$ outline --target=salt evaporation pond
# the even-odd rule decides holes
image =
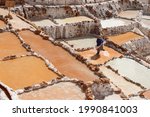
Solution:
[[[47,19],[42,19],[44,20],[31,21],[34,23],[38,26],[42,26],[40,27],[47,26],[54,26],[55,25],[51,20]]]
[[[26,100],[66,100],[64,99],[71,100],[84,100],[86,98],[84,93],[82,92],[81,88],[76,85],[76,84],[69,82],[60,82],[62,83],[58,83],[51,86],[48,86],[48,87],[33,91],[19,95],[19,99]]]
[[[94,47],[95,47],[96,43],[96,39],[98,38],[92,37],[79,37],[77,38],[65,40],[71,45],[74,45],[72,46],[76,49],[88,48],[91,47],[89,48]]]
[[[147,27],[145,28],[150,28],[150,16],[144,15],[143,14],[141,21],[142,26]]]
[[[150,88],[150,69],[149,69],[146,67],[131,59],[125,58],[118,58],[116,59],[111,61],[106,64],[107,65],[111,66],[114,69],[119,71],[117,72],[121,75],[126,77],[127,78],[128,78],[133,81],[140,84],[146,88]]]
[[[135,19],[140,13],[140,11],[138,10],[126,10],[128,11],[123,11],[118,14],[119,17],[130,19]]]
[[[142,19],[141,22],[142,26],[148,28],[150,28],[150,19]]]
[[[94,20],[88,17],[84,16],[78,16],[76,17],[72,17],[61,19],[54,19],[58,24],[62,25],[68,23],[74,23],[86,21],[94,21]]]
[[[102,29],[103,28],[107,28],[119,26],[124,26],[132,23],[132,21],[123,19],[115,18],[110,18],[112,19],[101,20]]]

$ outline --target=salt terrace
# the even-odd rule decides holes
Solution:
[[[0,33],[0,58],[1,58],[11,55],[22,55],[27,53],[27,51],[22,47],[20,42],[16,35],[12,34],[14,33],[8,32],[2,32],[4,33]]]
[[[23,57],[16,59],[12,60],[2,61],[0,63],[0,72],[1,76],[0,80],[7,85],[15,90],[30,86],[36,84],[41,83],[43,81],[51,81],[49,80],[54,79],[58,76],[57,75],[48,69],[44,63],[40,58],[35,58],[37,57],[28,56],[30,57]],[[37,72],[34,72],[35,71]]]
[[[143,16],[141,22],[143,26],[149,28],[150,26],[150,16]]]
[[[101,20],[102,29],[103,28],[107,28],[119,26],[123,26],[128,25],[132,23],[134,23],[134,22],[129,20],[116,18],[110,18],[112,19]]]
[[[140,12],[141,11],[135,10],[126,10],[128,11],[123,11],[118,14],[118,16],[123,18],[130,19],[135,19],[139,16]]]
[[[25,42],[31,45],[31,49],[32,48],[38,53],[39,53],[44,56],[50,61],[54,64],[59,71],[68,76],[71,78],[77,78],[84,81],[91,81],[99,77],[95,75],[94,74],[94,73],[89,70],[86,66],[86,65],[83,64],[70,55],[70,54],[60,47],[58,46],[53,45],[52,43],[46,40],[43,40],[41,36],[35,35],[33,32],[29,31],[23,31],[19,32],[20,36],[25,40]]]
[[[73,46],[74,49],[82,49],[91,48],[95,47],[96,43],[96,39],[98,39],[96,37],[88,36],[84,37],[72,38],[70,39],[71,38],[68,39],[60,40],[58,41],[63,41],[67,43],[71,46]]]
[[[51,26],[55,25],[51,20],[47,19],[42,19],[44,20],[36,20],[32,22],[36,24],[35,25],[39,26],[40,27],[47,26]]]
[[[74,17],[62,19],[53,19],[57,22],[56,23],[60,24],[73,23],[85,21],[92,21],[94,20],[84,16],[77,16],[79,17]]]
[[[54,100],[62,99],[65,100],[83,100],[85,99],[85,95],[82,91],[81,88],[79,88],[76,84],[67,82],[61,82],[63,83],[59,83],[52,86],[46,87],[46,88],[31,92],[23,94],[19,96],[21,98],[19,99],[32,100],[41,100],[39,99],[44,100],[42,99],[47,100],[51,99]],[[67,91],[65,90],[68,89]]]
[[[131,32],[127,32],[127,33],[122,34],[108,37],[109,40],[117,44],[117,45],[121,45],[120,46],[124,44],[125,43],[129,42],[130,41],[137,40],[143,38],[141,35]]]
[[[150,75],[150,71],[149,71],[150,69],[149,69],[144,66],[143,66],[135,61],[131,59],[125,58],[120,58],[122,59],[117,58],[117,59],[111,61],[106,64],[107,65],[108,65],[114,69],[115,70],[117,70],[120,75],[123,76],[127,77],[127,78],[136,83],[138,83],[142,85],[142,86],[148,88],[149,90],[150,86],[149,84],[150,80],[149,82],[150,78],[149,80]],[[123,70],[126,68],[128,68],[128,70]],[[128,67],[129,66],[131,67]]]
[[[148,0],[142,2],[139,0],[63,0],[25,0],[23,5],[20,1],[16,0],[16,5],[12,7],[9,16],[9,12],[5,6],[5,0],[1,0],[0,3],[0,73],[0,99],[8,99],[13,100],[17,99],[24,100],[83,100],[140,100],[145,100],[150,99],[150,87],[149,83],[150,79],[150,27],[150,5]],[[97,52],[95,48],[97,38],[102,38],[103,36],[106,43],[104,46],[104,50],[100,52],[100,58],[96,59],[92,59]]]
[[[104,50],[108,52],[108,55],[105,55],[104,52],[101,52],[100,54],[100,58],[96,60],[90,60],[91,63],[95,65],[98,64],[103,64],[109,60],[113,59],[115,57],[120,57],[121,55],[121,54],[114,50],[108,47],[104,47]],[[90,49],[92,50],[82,51],[84,52],[79,52],[80,55],[88,59],[92,59],[91,58],[96,52],[96,50],[94,49]]]

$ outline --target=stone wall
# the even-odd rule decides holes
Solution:
[[[98,18],[93,15],[83,6],[49,6],[45,7],[40,5],[33,6],[25,5],[24,8],[25,14],[23,12],[22,8],[16,8],[16,12],[18,12],[18,14],[25,16],[26,13],[26,15],[27,19],[34,20],[39,20],[49,18],[53,21],[54,21],[55,25],[53,26],[49,26],[41,27],[47,34],[56,39],[69,38],[75,37],[82,36],[89,34],[99,34],[100,23],[96,23],[96,22],[100,22]],[[94,20],[92,21],[85,21],[74,23],[62,25],[56,24],[54,19],[59,19],[69,17],[74,17],[77,16],[86,16]]]
[[[0,0],[0,5],[5,5],[5,0]]]
[[[133,52],[136,53],[136,57],[137,57],[147,62],[148,63],[150,63],[150,61],[148,56],[150,55],[150,50],[149,52],[150,48],[150,40],[146,38],[144,38],[137,40],[133,40],[126,43],[122,45],[122,47],[127,49],[129,52]]]
[[[144,14],[149,13],[150,9],[149,6],[145,7],[143,7],[143,5],[141,2],[133,0],[110,0],[112,1],[98,3],[90,4],[66,6],[67,5],[57,6],[53,6],[33,5],[35,6],[29,5],[25,5],[24,8],[24,13],[22,8],[17,8],[16,11],[17,12],[21,15],[24,16],[26,16],[27,19],[33,20],[37,20],[49,18],[53,20],[53,19],[57,19],[70,17],[81,16],[87,16],[93,19],[98,22],[100,18],[105,18],[103,19],[114,17],[122,10],[133,9],[144,9]],[[100,24],[96,25],[94,23],[88,22],[78,22],[80,23],[72,24],[68,24],[65,26],[61,25],[63,26],[56,25],[58,26],[50,26],[42,27],[46,33],[56,39],[65,38],[70,38],[80,36],[91,33],[97,34],[97,30],[99,31],[101,28]],[[129,25],[117,27],[114,27],[102,30],[104,31],[106,35],[112,35],[120,33],[124,33],[130,31],[134,28],[136,24],[129,24]],[[94,0],[86,0],[88,3],[96,1]],[[146,35],[149,35],[149,33],[150,32],[146,31]],[[72,2],[76,2],[79,0],[72,0]],[[64,1],[58,1],[61,3]],[[95,2],[100,2],[99,0]],[[40,3],[41,0],[39,0]],[[144,30],[146,29],[141,29]],[[32,1],[34,0],[30,0]]]
[[[0,0],[0,5],[5,5],[5,1],[7,0]],[[16,4],[21,4],[23,0],[15,0]]]
[[[120,10],[121,9],[117,1],[119,0],[114,0],[116,1],[104,2],[100,4],[99,3],[91,4],[79,5],[65,6],[52,6],[34,5],[24,5],[24,8],[20,7],[17,7],[13,10],[17,13],[22,16],[26,17],[28,19],[33,20],[45,18],[54,18],[52,19],[71,17],[84,15],[94,19],[103,18],[109,18],[115,16]]]
[[[95,14],[91,14],[91,12],[84,6],[78,5],[80,6],[39,6],[37,5],[33,6],[25,5],[24,8],[27,18],[31,20],[37,19],[48,18],[48,17],[51,18],[55,19],[62,18],[70,17],[79,16],[87,16],[94,19],[98,19],[93,15]],[[15,9],[15,13],[16,12],[23,16],[25,16],[21,14],[24,14],[22,8],[20,7],[16,7]]]
[[[143,6],[143,3],[141,1],[133,0],[119,0],[119,3],[122,9],[124,10],[131,9],[138,10],[142,10]]]
[[[143,34],[145,34],[149,39],[150,37],[150,28],[143,27],[140,23],[139,26],[140,27],[138,27]]]
[[[148,39],[144,38],[137,40],[133,40],[126,43],[121,46],[124,48],[125,48],[131,52],[131,51],[135,51],[138,50],[138,51],[146,49],[150,44],[150,41]],[[142,56],[142,53],[141,54]]]
[[[142,1],[143,3],[150,4],[150,0],[139,0],[137,1]]]
[[[84,21],[82,22],[74,23],[63,25],[52,26],[48,27],[47,25],[47,27],[43,27],[44,31],[49,35],[56,39],[60,39],[71,38],[80,36],[84,36],[88,34],[94,34],[95,32],[95,30],[99,30],[97,26],[97,29],[96,26],[97,24],[93,21]]]
[[[63,5],[67,4],[65,5],[78,4],[82,4],[84,0],[25,0],[26,2],[33,5],[37,4],[41,4],[46,5],[44,4],[49,5]]]
[[[149,14],[150,16],[150,4],[148,4],[148,0],[143,0],[145,1],[141,0],[119,0],[119,4],[123,11],[124,10],[132,9],[135,10],[143,10],[144,15],[145,14]]]
[[[131,31],[132,30],[137,26],[137,23],[132,23],[127,25],[121,26],[113,27],[105,29],[102,30],[104,35],[108,35],[107,36],[119,34]]]
[[[37,4],[36,5],[38,4],[47,5],[79,5],[87,3],[96,3],[106,1],[110,1],[108,0],[24,0],[28,3],[33,5]]]
[[[87,10],[93,15],[98,18],[104,18],[104,19],[113,17],[117,16],[117,15],[121,10],[134,9],[138,9],[142,10],[143,9],[144,14],[149,14],[150,12],[150,6],[145,4],[143,4],[140,2],[131,1],[127,0],[111,0],[111,1],[99,3],[90,4],[78,5],[68,5],[56,6],[52,5],[52,4],[48,6],[38,5],[24,5],[24,8],[28,19],[45,18],[49,17],[54,18],[60,18],[71,17],[75,16],[84,15],[85,13],[85,9]],[[22,8],[17,8],[16,11],[22,15],[24,14]],[[63,1],[58,1],[61,2]],[[92,3],[92,0],[91,1]]]
[[[95,4],[86,4],[85,6],[89,11],[90,13],[91,11],[91,15],[92,14],[99,18],[108,18],[113,17],[117,15],[117,13],[121,11],[121,7],[119,5],[118,0],[111,0],[113,1],[105,2],[104,2],[100,4],[99,3]]]
[[[37,6],[39,5],[31,6],[26,5],[25,4],[24,9],[26,13],[26,16],[27,18],[32,20],[37,19],[48,18],[48,17],[56,19],[54,18],[61,18],[70,17],[82,15],[84,14],[84,11],[82,7],[80,6],[59,6],[61,7],[57,6]],[[22,8],[20,8],[16,7],[15,10],[17,12],[21,15],[24,14]]]
[[[150,15],[150,4],[144,4],[143,9],[143,14],[146,15]]]
[[[106,97],[113,94],[113,89],[111,87],[109,79],[104,78],[100,78],[102,79],[96,80],[94,81],[92,87],[91,85],[92,92],[94,96],[95,99],[98,100],[104,100],[105,98]]]

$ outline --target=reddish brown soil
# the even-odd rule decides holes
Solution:
[[[56,85],[49,86],[45,88],[37,90],[27,93],[26,93],[19,95],[19,99],[28,100],[83,100],[85,99],[85,95],[77,85],[73,83],[67,82],[61,82],[63,83],[54,84]]]
[[[91,60],[89,61],[93,64],[103,64],[114,57],[120,57],[121,55],[121,54],[114,50],[110,48],[107,47],[103,47],[105,48],[103,49],[109,53],[109,56],[104,56],[101,51],[100,56],[100,58],[96,60]],[[79,52],[79,54],[85,58],[89,59],[94,55],[96,54],[96,50],[95,52],[92,48],[91,50],[83,51],[84,52]]]
[[[27,53],[25,49],[21,46],[19,39],[12,33],[8,32],[3,32],[5,33],[0,33],[0,58],[2,58],[6,56],[13,55],[22,55]]]
[[[6,24],[2,21],[0,19],[0,28],[2,28],[6,26]]]
[[[33,85],[34,84],[41,83],[43,81],[48,81],[56,78],[57,76],[57,75],[48,69],[45,64],[41,59],[35,57],[29,56],[31,57],[25,57],[12,60],[2,61],[0,61],[0,81],[1,81],[10,87],[14,89],[14,90],[23,88],[29,86]]]
[[[33,32],[29,31],[22,31],[18,33],[21,35],[21,36],[25,41],[27,43],[31,46],[31,48],[45,57],[54,64],[59,71],[68,76],[73,78],[77,78],[84,81],[91,81],[96,78],[98,78],[98,76],[94,75],[94,73],[89,70],[86,65],[83,64],[77,60],[71,55],[66,51],[60,47],[54,45],[50,42],[46,40],[43,40],[41,36],[35,35]]]
[[[121,45],[129,41],[133,40],[137,40],[142,38],[143,37],[135,33],[131,32],[126,32],[128,33],[118,35],[116,36],[112,36],[108,37],[109,40],[119,45]]]

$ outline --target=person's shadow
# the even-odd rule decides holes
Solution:
[[[96,53],[95,55],[91,56],[91,60],[96,60],[100,58],[100,54],[98,54]],[[101,51],[105,51],[105,50],[102,46]]]
[[[96,54],[92,56],[91,55],[91,60],[96,60],[100,58],[100,55]]]

